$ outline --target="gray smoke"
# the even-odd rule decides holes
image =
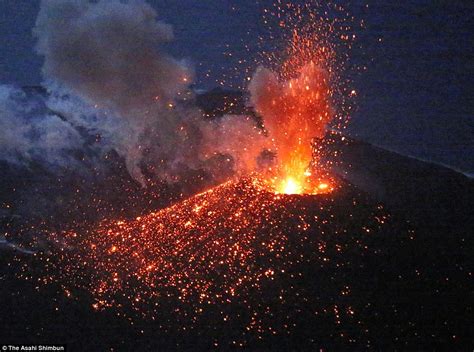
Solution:
[[[188,65],[173,58],[164,52],[162,46],[174,38],[171,26],[157,20],[157,12],[143,1],[126,2],[115,0],[93,2],[86,0],[43,0],[34,31],[38,39],[37,52],[44,57],[43,74],[50,88],[57,90],[59,87],[78,96],[97,109],[119,117],[117,124],[101,125],[102,129],[112,137],[110,141],[115,149],[125,158],[128,168],[133,177],[144,185],[146,181],[139,167],[145,153],[152,145],[152,141],[162,141],[159,156],[154,149],[154,158],[161,162],[164,170],[169,160],[174,159],[181,149],[180,136],[176,134],[182,122],[182,117],[171,111],[177,99],[185,99],[189,93],[187,88],[192,79],[192,71]]]
[[[232,158],[237,171],[247,171],[255,166],[254,159],[258,156],[263,136],[250,118],[226,117],[220,123],[203,121],[201,112],[191,103],[195,95],[189,87],[193,81],[193,70],[186,61],[176,59],[165,52],[164,45],[174,38],[171,26],[158,20],[158,13],[143,0],[120,1],[116,0],[42,0],[40,10],[33,33],[37,39],[36,52],[45,59],[42,72],[49,94],[43,102],[42,118],[31,118],[31,107],[18,100],[21,93],[4,87],[0,92],[3,134],[0,130],[0,146],[7,145],[0,153],[1,159],[18,162],[36,158],[45,163],[68,167],[78,167],[76,158],[70,156],[73,150],[88,148],[96,156],[91,160],[100,162],[102,156],[114,149],[124,160],[131,176],[145,187],[151,174],[161,179],[177,180],[184,170],[214,168],[218,163],[214,161],[224,154]],[[90,136],[100,135],[100,141],[91,142]]]
[[[173,32],[171,26],[157,20],[157,12],[143,1],[134,1],[126,2],[115,0],[92,2],[88,0],[43,0],[34,31],[37,38],[37,53],[44,57],[43,73],[45,78],[53,80],[72,90],[88,101],[123,114],[129,114],[131,118],[144,118],[145,109],[156,104],[169,104],[185,90],[192,78],[192,72],[186,64],[178,61],[163,52],[162,46],[173,39]]]

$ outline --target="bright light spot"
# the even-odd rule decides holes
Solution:
[[[330,186],[326,183],[320,183],[318,186],[319,189],[321,190],[325,190]]]
[[[303,190],[301,185],[292,178],[290,177],[284,181],[281,188],[282,192],[280,193],[291,194],[298,194],[302,193]]]

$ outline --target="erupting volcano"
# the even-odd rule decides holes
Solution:
[[[345,106],[341,101],[336,107],[336,97],[341,85],[347,85],[342,76],[344,57],[336,54],[337,45],[334,40],[336,24],[318,15],[317,9],[309,4],[302,5],[284,4],[277,1],[274,15],[278,20],[278,25],[286,34],[286,45],[280,56],[274,53],[268,53],[267,64],[270,69],[262,65],[258,67],[248,87],[252,106],[261,117],[270,141],[269,149],[275,153],[275,163],[267,172],[267,179],[277,193],[296,194],[317,194],[330,192],[335,186],[322,159],[325,144],[324,137],[329,126],[336,125],[341,128],[345,121],[341,116]],[[347,43],[346,52],[351,43]]]
[[[332,84],[339,76],[333,66],[334,48],[323,33],[323,19],[316,19],[314,9],[307,7],[310,23],[302,27],[297,24],[302,18],[302,8],[278,25],[290,28],[291,35],[282,60],[270,69],[260,65],[250,80],[248,88],[253,116],[261,119],[262,125],[248,130],[257,136],[243,136],[231,129],[226,135],[244,143],[227,143],[226,148],[232,151],[239,147],[253,156],[265,150],[274,156],[272,161],[255,173],[241,174],[220,185],[161,210],[140,216],[133,220],[105,220],[92,229],[53,233],[49,237],[60,250],[53,261],[43,254],[37,256],[45,259],[50,270],[45,281],[61,281],[68,296],[75,286],[85,288],[93,294],[95,310],[107,307],[123,308],[128,307],[151,316],[168,304],[179,313],[196,320],[204,309],[216,310],[223,317],[222,305],[236,301],[254,313],[246,328],[262,335],[268,328],[272,333],[283,327],[264,326],[262,315],[265,303],[260,301],[258,291],[265,290],[276,277],[284,281],[303,275],[298,268],[304,262],[323,266],[332,260],[324,255],[329,242],[334,244],[336,252],[342,252],[349,246],[347,241],[355,241],[351,246],[360,246],[364,241],[352,232],[371,233],[384,224],[386,217],[379,207],[371,206],[363,216],[365,225],[353,230],[350,220],[353,214],[337,213],[335,199],[340,196],[346,202],[355,203],[347,184],[330,175],[321,158],[327,127],[337,116],[333,101],[335,89]],[[182,123],[172,123],[170,129],[178,128],[179,141],[186,141],[193,128],[215,131],[204,126],[204,122],[183,119]],[[290,287],[280,287],[277,301],[293,300],[289,296],[295,294],[311,300],[310,296]],[[107,102],[125,115],[138,110],[132,102],[124,108],[123,102],[112,97]],[[158,58],[169,64],[181,74],[179,63],[162,56]],[[140,170],[133,172],[143,186],[147,183]],[[206,157],[217,154],[207,144],[203,149]],[[334,305],[335,319],[340,320],[339,305]],[[98,90],[102,83],[94,80],[89,84]],[[138,160],[127,160],[127,166],[138,166]],[[158,98],[156,112],[165,113]],[[337,289],[347,295],[351,288],[346,286]],[[147,111],[141,118],[142,123],[150,120]],[[185,95],[180,79],[178,95]],[[348,315],[354,314],[352,307],[344,307]],[[284,318],[281,323],[286,331],[290,328]],[[177,308],[177,302],[186,303],[189,307]],[[81,86],[89,100],[89,88]],[[142,98],[145,103],[148,99],[148,92]],[[315,315],[320,307],[315,303]],[[346,264],[335,261],[338,267]],[[171,112],[169,119],[177,118]],[[167,29],[160,24],[159,30]],[[166,108],[174,109],[173,103]],[[247,115],[245,122],[252,121]],[[140,157],[141,151],[133,155]]]
[[[37,53],[44,58],[43,73],[45,87],[18,89],[0,86],[0,230],[0,300],[2,304],[0,343],[66,342],[81,350],[206,350],[244,346],[253,350],[318,350],[415,349],[430,340],[450,349],[466,328],[472,308],[462,303],[472,290],[470,232],[472,182],[444,170],[352,140],[344,131],[357,95],[350,81],[363,70],[359,61],[349,64],[348,55],[356,37],[355,20],[341,5],[313,0],[293,3],[277,0],[268,8],[259,0],[255,6],[263,11],[263,28],[254,28],[253,44],[244,43],[245,34],[235,43],[249,50],[241,57],[225,52],[241,83],[225,85],[229,75],[221,71],[211,87],[200,87],[211,75],[211,68],[201,63],[203,48],[189,48],[200,64],[168,54],[175,36],[172,26],[162,22],[155,5],[142,0],[42,0],[34,31]],[[193,42],[209,42],[212,47],[220,47],[221,34],[209,33],[206,14],[189,33],[199,33]],[[192,6],[192,19],[208,8],[199,2],[163,2],[164,7]],[[234,19],[240,5],[223,2],[228,8]],[[181,27],[177,34],[187,36],[189,32]],[[357,5],[364,14],[370,7]]]

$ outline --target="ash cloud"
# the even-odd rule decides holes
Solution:
[[[264,131],[256,125],[254,120],[250,116],[234,115],[225,115],[221,120],[214,123],[203,126],[202,129],[205,143],[202,144],[200,150],[202,158],[207,158],[211,155],[217,153],[225,155],[231,155],[235,160],[235,171],[245,174],[256,170],[260,167],[259,160],[263,150],[264,151],[270,147],[268,138],[264,135]]]
[[[43,0],[33,33],[38,39],[36,50],[44,59],[43,74],[51,90],[58,91],[58,87],[79,97],[96,108],[118,117],[115,124],[102,124],[102,129],[107,133],[114,148],[125,158],[128,169],[134,178],[145,186],[146,182],[140,165],[146,152],[151,155],[150,149],[154,140],[161,142],[161,149],[153,148],[153,156],[162,164],[166,164],[178,154],[183,142],[177,132],[184,117],[170,110],[178,99],[190,94],[187,88],[192,79],[192,71],[186,63],[176,60],[164,52],[162,46],[173,39],[172,27],[158,20],[154,9],[143,1],[124,2],[116,0],[93,2],[86,0]]]
[[[3,87],[0,93],[2,108],[2,128],[0,144],[6,146],[0,153],[0,158],[10,162],[21,163],[28,160],[71,169],[89,168],[94,170],[103,167],[103,156],[113,150],[123,159],[132,178],[145,187],[155,178],[177,182],[187,170],[205,169],[211,175],[228,174],[228,163],[221,163],[222,158],[232,159],[233,172],[248,171],[255,166],[254,160],[263,144],[261,131],[255,128],[255,122],[248,118],[226,117],[218,121],[205,121],[200,110],[194,104],[194,92],[189,88],[193,81],[193,70],[188,61],[175,59],[167,53],[164,45],[174,39],[171,26],[159,20],[156,11],[143,0],[124,1],[114,0],[43,0],[33,33],[37,39],[36,52],[45,59],[42,71],[48,95],[42,98],[35,111],[19,90]]]
[[[43,0],[37,19],[34,33],[38,40],[36,50],[44,59],[43,73],[46,78],[59,82],[65,87],[75,92],[90,102],[125,115],[129,118],[145,118],[142,110],[158,101],[168,103],[184,91],[192,78],[192,70],[183,62],[178,61],[165,53],[162,46],[173,39],[173,32],[171,26],[157,20],[157,14],[154,9],[143,1],[122,2],[117,0],[101,1],[92,3],[88,0]]]

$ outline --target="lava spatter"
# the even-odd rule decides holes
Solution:
[[[163,328],[211,330],[217,320],[239,332],[234,341],[245,344],[249,340],[290,333],[301,323],[301,319],[322,319],[342,328],[360,328],[355,318],[357,311],[350,299],[352,285],[349,273],[371,250],[368,244],[372,236],[381,230],[388,218],[383,209],[374,204],[358,207],[359,195],[349,184],[328,194],[308,195],[288,195],[271,192],[265,182],[255,176],[230,181],[164,209],[130,220],[116,221],[104,221],[92,230],[53,234],[52,239],[62,244],[51,252],[36,255],[48,269],[41,282],[60,282],[68,297],[79,289],[90,293],[94,300],[92,308],[96,310],[110,309],[130,318],[137,315],[148,320],[159,321]],[[280,308],[285,312],[283,316],[278,315]]]
[[[264,18],[270,33],[278,32],[278,37],[284,39],[279,42],[280,48],[262,52],[263,58],[249,82],[250,101],[257,114],[261,116],[266,131],[271,142],[269,148],[275,155],[275,161],[267,175],[277,193],[296,194],[317,194],[329,191],[333,188],[323,171],[331,161],[324,157],[325,144],[330,140],[324,138],[328,128],[333,127],[341,131],[348,119],[350,109],[345,98],[350,85],[345,75],[347,56],[353,40],[349,40],[350,23],[349,14],[341,7],[329,3],[324,5],[317,1],[309,1],[304,4],[276,1],[271,9],[265,10]]]

